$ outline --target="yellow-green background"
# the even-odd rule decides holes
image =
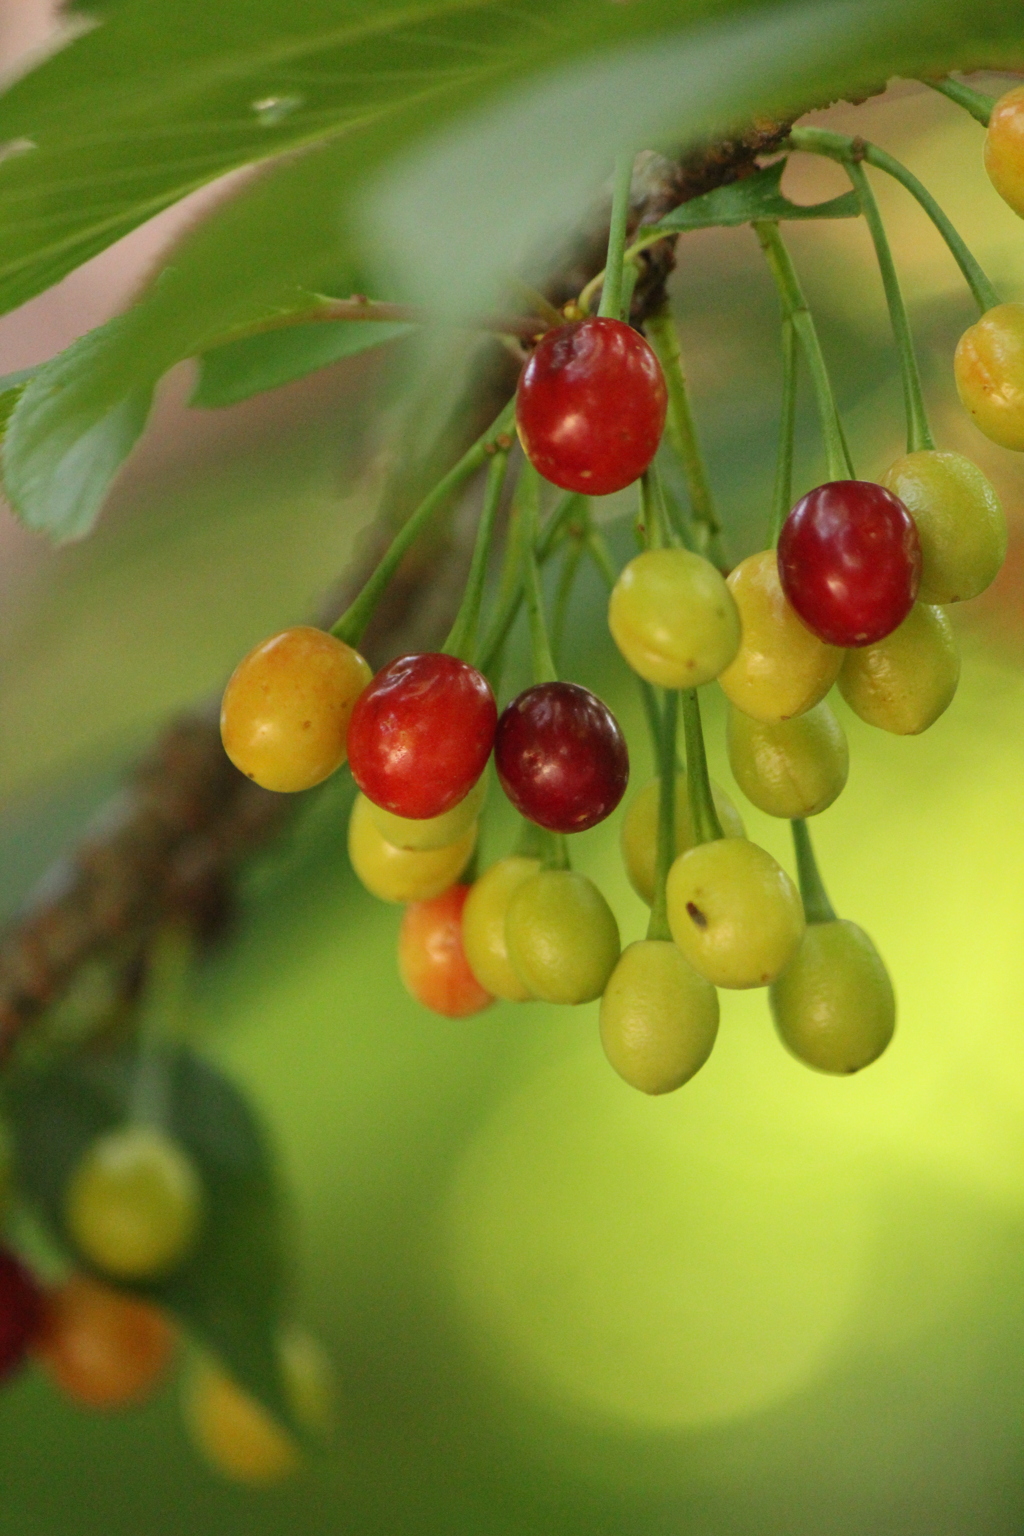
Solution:
[[[240,926],[196,978],[195,1037],[249,1094],[268,1124],[294,1204],[296,1313],[326,1341],[338,1369],[340,1409],[336,1447],[301,1480],[271,1495],[233,1488],[206,1471],[185,1440],[172,1387],[145,1411],[102,1419],[69,1408],[31,1371],[0,1399],[0,1531],[9,1536],[201,1536],[207,1533],[518,1536],[1010,1536],[1024,1516],[1024,716],[1019,549],[1023,476],[1013,456],[985,445],[959,415],[949,376],[950,350],[973,313],[951,261],[903,194],[880,187],[922,344],[937,435],[981,460],[1005,497],[1016,539],[998,593],[961,618],[965,677],[953,709],[920,741],[886,738],[843,713],[853,749],[850,787],[814,829],[835,906],[870,930],[894,975],[901,1010],[896,1041],[879,1065],[841,1082],[809,1073],[781,1050],[761,993],[725,995],[719,1045],[697,1080],[666,1100],[644,1100],[617,1080],[600,1053],[594,1008],[502,1007],[458,1024],[431,1017],[405,996],[392,963],[398,915],[358,890],[344,859],[345,784],[333,785],[305,810],[291,837],[247,872]],[[342,369],[223,419],[223,435],[197,455],[190,433],[211,430],[168,409],[164,442],[127,475],[96,538],[79,548],[28,557],[1,622],[0,786],[5,802],[0,896],[7,910],[83,821],[148,732],[174,708],[215,687],[240,653],[265,632],[305,615],[344,560],[369,503],[356,474],[376,437],[377,375]],[[747,231],[688,239],[681,251],[677,301],[700,417],[737,556],[756,546],[770,491],[777,379],[774,300]],[[847,223],[794,231],[792,245],[819,313],[861,473],[877,475],[900,448],[900,396],[865,231]],[[904,155],[937,192],[1009,296],[1024,297],[1024,232],[980,173],[980,129],[937,97],[898,97],[843,117]],[[622,715],[640,784],[650,767],[636,698],[601,629],[599,586],[587,577],[569,627],[567,671],[599,688]],[[578,863],[607,891],[628,940],[646,920],[616,861],[619,814],[578,841]],[[802,402],[800,484],[820,478],[810,404]],[[791,867],[785,827],[749,810],[748,829]],[[706,689],[712,771],[727,785],[719,700]],[[841,190],[836,168],[805,172],[803,197]],[[487,846],[501,852],[509,821],[498,812]],[[609,525],[624,557],[629,529]]]

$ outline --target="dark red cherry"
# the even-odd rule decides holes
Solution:
[[[501,714],[495,739],[495,764],[503,789],[517,809],[530,820],[555,832],[578,832],[594,826],[610,814],[622,799],[629,777],[628,751],[621,729],[608,707],[590,691],[576,684],[557,681],[532,686],[512,701]]]
[[[493,743],[497,717],[496,704],[488,682],[478,670],[455,657],[441,653],[424,653],[400,657],[379,671],[356,702],[347,732],[348,755],[354,779],[365,795],[378,806],[405,818],[424,819],[444,814],[463,799],[483,772]]]
[[[0,1381],[11,1374],[23,1363],[30,1345],[34,1342],[42,1327],[44,1305],[41,1289],[27,1268],[7,1250],[0,1250]]]
[[[540,474],[562,489],[596,495],[608,494],[630,485],[647,469],[658,447],[666,416],[667,392],[660,364],[646,340],[629,326],[615,319],[592,317],[547,332],[528,360],[518,384],[516,411],[518,433],[525,453]]]
[[[825,642],[842,647],[858,647],[876,643],[897,628],[910,612],[918,592],[922,559],[918,531],[909,511],[893,493],[873,482],[851,480],[826,483],[809,492],[795,505],[784,525],[778,542],[778,570],[786,597],[806,625]]]

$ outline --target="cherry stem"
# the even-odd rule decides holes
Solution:
[[[537,684],[557,680],[557,672],[551,650],[545,617],[536,553],[539,513],[539,475],[528,462],[524,467],[521,479],[523,530],[523,583],[530,633],[533,682]]]
[[[859,199],[874,246],[900,363],[906,415],[908,452],[934,449],[935,445],[929,426],[923,395],[920,374],[907,312],[890,247],[875,197],[862,164],[856,157],[851,157],[844,165]]]
[[[147,950],[145,979],[139,1004],[136,1063],[129,1104],[128,1122],[162,1129],[167,1126],[170,1111],[166,1047],[180,1032],[185,1012],[185,999],[193,955],[193,941],[188,929],[183,924],[167,923],[155,931]]]
[[[699,844],[723,838],[724,834],[714,803],[710,784],[697,689],[683,690],[681,697],[685,739],[688,798],[695,843]]]
[[[623,319],[623,258],[625,249],[633,166],[635,155],[631,150],[616,157],[606,261],[598,317]]]
[[[639,507],[645,548],[656,549],[670,547],[675,543],[674,530],[670,527],[660,478],[653,464],[644,471],[640,481]]]
[[[465,590],[457,615],[442,651],[467,661],[472,660],[476,645],[480,611],[497,516],[508,466],[509,449],[499,449],[493,456],[488,471],[481,513]]]
[[[692,519],[698,551],[721,568],[724,564],[721,543],[721,526],[716,514],[708,473],[697,435],[685,380],[678,330],[667,304],[646,321],[645,333],[661,365],[666,384],[668,396],[665,436],[682,465],[690,498]]]
[[[817,404],[826,451],[828,473],[831,481],[856,478],[850,461],[832,388],[817,332],[791,258],[775,221],[755,221],[752,226],[762,247],[778,290],[784,317],[791,321],[808,365]]]
[[[583,537],[574,537],[567,546],[560,573],[553,606],[551,625],[551,646],[556,665],[560,657],[571,596],[584,550]]]
[[[916,200],[935,226],[956,262],[982,314],[1001,303],[1000,296],[956,229],[931,193],[907,167],[879,147],[866,141],[815,128],[792,129],[789,140],[792,148],[829,157],[844,163],[855,157],[883,171],[901,184]]]
[[[670,689],[663,692],[663,708],[659,713],[655,704],[655,715],[658,725],[654,738],[659,780],[659,789],[655,889],[647,935],[647,939],[672,940],[667,911],[666,883],[669,871],[675,858],[675,801],[678,694]]]
[[[782,322],[782,346],[783,378],[779,441],[768,544],[773,547],[777,544],[782,527],[791,508],[798,373],[798,359],[797,336],[791,320],[787,317]]]
[[[524,595],[523,581],[522,524],[518,503],[522,481],[521,477],[513,507],[499,587],[497,607],[486,636],[480,647],[478,668],[490,676],[499,659],[505,642],[518,614]],[[567,493],[557,504],[546,525],[538,544],[537,559],[542,567],[558,546],[560,538],[573,515],[579,515],[580,509],[586,507],[586,498],[574,493]]]
[[[358,645],[373,614],[408,550],[436,514],[447,505],[456,491],[496,452],[506,452],[511,445],[509,430],[514,420],[515,402],[514,396],[488,429],[428,494],[411,515],[396,536],[361,591],[331,629],[332,635],[351,645]]]
[[[807,923],[816,924],[836,921],[836,914],[831,905],[818,868],[807,823],[802,819],[794,819],[791,823],[798,873],[799,885]]]
[[[995,104],[995,99],[981,93],[949,77],[940,80],[928,79],[923,82],[969,112],[975,119],[985,127],[989,125],[991,111]]]
[[[588,498],[577,492],[568,492],[561,497],[548,519],[540,535],[537,545],[537,556],[542,565],[553,551],[560,537],[564,531],[580,513],[585,511]]]

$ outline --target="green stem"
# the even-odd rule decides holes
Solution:
[[[358,645],[376,607],[409,549],[435,515],[448,504],[451,497],[488,459],[495,451],[511,445],[503,442],[514,420],[515,402],[513,397],[491,426],[434,487],[411,515],[394,539],[362,590],[332,628],[331,634],[351,645]]]
[[[556,504],[544,527],[537,544],[537,558],[543,564],[552,552],[566,527],[571,524],[574,518],[585,513],[588,498],[579,493],[570,492],[563,495]]]
[[[829,478],[833,480],[854,478],[854,472],[848,456],[833,392],[817,332],[791,258],[774,221],[755,221],[752,226],[762,247],[779,293],[784,317],[791,321],[804,353],[815,394],[826,451]]]
[[[618,573],[606,541],[600,533],[591,527],[586,533],[586,545],[590,555],[609,591],[613,589],[618,579]]]
[[[646,321],[645,333],[660,362],[667,386],[668,402],[665,433],[683,468],[690,497],[693,521],[701,552],[715,565],[722,566],[724,562],[721,546],[721,526],[716,515],[708,473],[697,435],[685,380],[678,332],[669,308],[666,304]]]
[[[919,179],[899,161],[875,145],[821,129],[803,128],[792,130],[789,143],[795,149],[827,156],[844,163],[854,156],[881,170],[900,183],[917,201],[939,232],[957,263],[982,314],[1002,302],[993,285],[940,205]]]
[[[482,508],[465,590],[454,623],[442,649],[446,653],[467,660],[471,660],[476,644],[480,611],[498,510],[506,476],[509,455],[507,449],[498,449],[492,459],[488,472]]]
[[[846,163],[846,170],[857,194],[873,241],[900,363],[906,415],[908,453],[935,447],[929,426],[909,321],[891,251],[876,200],[861,162],[855,156]]]
[[[167,924],[156,931],[149,945],[146,960],[146,975],[139,1006],[136,1065],[129,1106],[129,1119],[134,1124],[166,1128],[170,1111],[166,1048],[180,1033],[193,954],[191,934],[180,924]]]
[[[521,480],[523,528],[523,585],[529,623],[533,680],[534,684],[557,680],[557,672],[551,650],[546,624],[536,555],[539,509],[539,476],[528,462],[524,467]]]
[[[644,543],[647,548],[655,549],[669,547],[675,542],[670,529],[661,482],[656,468],[652,463],[642,475],[640,483],[640,505],[644,531]]]
[[[669,689],[663,695],[664,705],[654,739],[659,779],[657,846],[655,872],[655,892],[647,934],[648,939],[668,940],[672,938],[667,915],[666,884],[668,873],[676,856],[675,836],[676,735],[677,731],[678,693]]]
[[[967,86],[948,77],[941,80],[930,79],[923,82],[969,112],[978,122],[987,127],[989,123],[991,111],[995,103],[995,99],[978,92]]]
[[[562,648],[570,598],[584,549],[583,539],[574,539],[566,549],[555,597],[551,625],[551,648],[557,664]]]
[[[635,156],[632,152],[623,152],[616,160],[605,272],[598,315],[621,320],[623,307],[623,259],[629,210],[632,173]]]
[[[782,323],[782,345],[783,379],[779,442],[773,497],[772,512],[769,534],[769,544],[775,547],[792,502],[792,481],[797,395],[797,336],[791,320],[787,316]]]
[[[704,843],[725,837],[714,803],[708,771],[697,689],[689,689],[682,692],[682,709],[685,735],[688,796],[695,843]]]
[[[831,905],[818,869],[808,828],[805,820],[795,818],[791,823],[791,827],[797,863],[799,883],[806,919],[809,924],[832,922],[836,920],[836,915]]]

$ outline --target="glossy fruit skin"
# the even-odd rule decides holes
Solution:
[[[960,671],[960,655],[948,616],[942,607],[917,604],[899,629],[876,645],[849,654],[839,677],[839,689],[850,706],[864,722],[898,735],[917,735],[932,725],[951,703],[957,688]]]
[[[790,819],[811,817],[830,807],[846,785],[849,769],[849,748],[843,727],[827,703],[822,702],[797,718],[775,723],[757,721],[731,706],[727,726],[727,745],[731,770],[741,790],[754,805],[769,815]],[[863,657],[864,650],[852,654]]]
[[[464,800],[483,772],[493,743],[498,711],[490,685],[479,671],[460,659],[441,653],[421,653],[398,658],[382,669],[361,695],[354,708],[348,735],[349,762],[356,784],[374,804],[399,817],[417,819],[440,817]]]
[[[151,1304],[77,1274],[47,1295],[44,1327],[33,1352],[59,1389],[75,1402],[93,1409],[111,1410],[144,1402],[156,1390],[170,1365],[177,1333],[165,1313]]]
[[[44,1317],[44,1301],[42,1291],[32,1274],[9,1249],[0,1248],[0,1381],[6,1380],[22,1366],[43,1325]]]
[[[369,665],[358,652],[326,632],[309,626],[298,626],[264,640],[241,660],[230,678],[222,700],[221,733],[225,752],[237,768],[266,789],[294,793],[314,786],[333,774],[345,761],[347,732],[355,701],[373,676]]]
[[[397,903],[428,900],[439,895],[453,885],[468,863],[475,846],[478,828],[476,822],[451,845],[439,849],[413,850],[395,848],[382,837],[372,817],[370,804],[363,795],[358,795],[353,805],[348,828],[348,853],[353,870],[366,889],[381,900]]]
[[[954,355],[954,375],[961,402],[980,431],[991,440],[1006,448],[1024,452],[1024,303],[1008,303],[993,307],[962,334]]]
[[[493,1003],[494,997],[482,987],[471,970],[465,954],[462,937],[463,910],[470,886],[456,884],[437,897],[408,905],[403,915],[398,944],[399,970],[403,983],[412,996],[433,1012],[449,1018],[463,1018],[478,1013]]]
[[[789,876],[765,850],[745,839],[724,839],[699,845],[677,858],[670,870],[666,888],[669,923],[673,938],[692,967],[716,986],[743,989],[770,984],[794,957],[806,925],[800,896]]]
[[[795,958],[770,988],[770,1005],[776,1028],[784,1044],[798,1059],[820,1071],[840,1075],[853,1074],[877,1059],[892,1040],[896,1019],[896,1003],[890,978],[870,938],[859,926],[846,920],[810,924]]]
[[[792,607],[814,634],[832,646],[853,647],[874,643],[900,625],[914,603],[920,579],[921,552],[917,529],[909,512],[890,491],[870,481],[837,481],[823,484],[802,497],[788,516],[779,539],[777,555],[781,585]]]
[[[540,860],[511,855],[493,864],[472,886],[463,909],[462,938],[468,964],[480,985],[496,998],[523,1003],[534,996],[520,978],[509,959],[505,928],[508,906],[514,893],[524,881],[540,871]]]
[[[201,1183],[190,1158],[176,1142],[155,1128],[139,1124],[122,1126],[99,1136],[87,1150],[69,1181],[64,1212],[68,1229],[80,1253],[100,1271],[123,1280],[152,1279],[177,1269],[193,1248],[202,1225],[204,1200]]]
[[[461,838],[477,821],[485,801],[487,781],[486,774],[481,776],[462,801],[438,817],[422,819],[414,819],[399,817],[368,801],[371,819],[384,839],[394,847],[412,850],[432,850],[450,846]]]
[[[657,834],[660,799],[660,782],[655,778],[640,789],[632,799],[623,819],[620,841],[621,852],[627,875],[634,890],[648,906],[653,905],[656,877]],[[675,825],[675,851],[677,855],[695,845],[685,770],[679,770],[676,779]],[[725,836],[741,838],[746,835],[741,817],[726,792],[712,780],[712,796]]]
[[[606,986],[600,1005],[600,1034],[606,1056],[617,1073],[630,1085],[652,1096],[672,1092],[693,1077],[709,1057],[718,1032],[719,1007],[716,989],[690,967],[675,944],[666,941],[642,940],[625,948]]]
[[[502,712],[495,739],[495,766],[504,792],[524,817],[549,830],[566,833],[586,830],[604,820],[619,804],[628,782],[629,760],[624,736],[613,714],[597,696],[575,683],[549,682],[533,686],[518,695]]]
[[[973,598],[989,587],[1004,562],[1007,544],[1006,520],[997,493],[981,470],[967,458],[957,453],[923,449],[899,458],[883,476],[883,484],[901,499],[915,520],[922,548],[922,572],[917,601],[932,604],[948,604]]]
[[[611,318],[594,317],[560,326],[543,336],[524,367],[517,390],[515,422],[525,454],[542,476],[562,489],[604,496],[628,486],[646,470],[657,451],[666,417],[667,391],[659,362],[646,340],[628,325]]]
[[[620,574],[609,600],[608,623],[617,646],[632,670],[653,685],[674,689],[696,687],[712,680],[734,659],[740,642],[740,617],[731,593],[722,575],[704,558],[680,548],[645,550],[630,561]]]
[[[994,188],[1015,213],[1024,218],[1024,87],[1018,86],[1009,91],[996,102],[991,111],[984,149],[984,165]]]
[[[843,659],[843,650],[824,642],[801,621],[783,592],[775,550],[764,550],[745,559],[730,574],[727,584],[739,611],[741,626],[740,646],[734,659],[718,676],[718,683],[731,703],[756,720],[781,721],[801,715],[821,701],[835,681]]]
[[[533,997],[550,1002],[575,1005],[600,997],[620,955],[619,927],[604,897],[590,879],[575,872],[562,870],[542,870],[522,882],[509,901],[506,919],[506,941],[511,964]]]

